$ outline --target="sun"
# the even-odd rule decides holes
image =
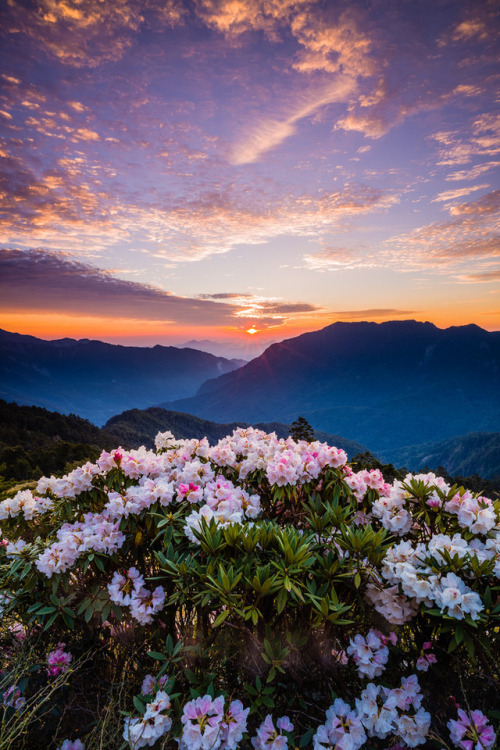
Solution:
[[[258,329],[252,327],[248,329],[247,328],[246,332],[251,335],[253,335],[257,333],[258,331]]]

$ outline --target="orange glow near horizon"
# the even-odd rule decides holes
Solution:
[[[248,329],[223,326],[189,326],[166,322],[121,318],[68,315],[41,311],[37,313],[1,313],[0,318],[0,328],[12,332],[46,339],[71,338],[91,338],[126,345],[133,341],[134,345],[151,346],[157,343],[179,343],[195,339],[207,339],[223,341],[233,341],[246,339],[248,335],[271,341],[294,337],[303,333],[317,330],[337,321],[352,322],[363,320],[382,322],[395,317],[358,317],[323,315],[292,320],[268,329],[258,329],[253,326]],[[467,315],[467,311],[447,309],[405,317],[423,321],[429,321],[441,328],[464,325],[474,323],[487,330],[500,330],[500,311],[484,311]]]

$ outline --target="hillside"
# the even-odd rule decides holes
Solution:
[[[149,447],[154,447],[154,438],[158,432],[170,430],[176,438],[195,438],[200,439],[206,436],[212,445],[238,427],[249,427],[248,423],[240,421],[222,424],[199,418],[189,414],[171,411],[158,407],[154,407],[144,410],[132,409],[109,419],[104,428],[106,432],[111,432],[120,436],[122,440],[132,447],[143,444]],[[341,436],[328,434],[321,431],[315,431],[315,438],[321,441],[345,450],[350,459],[359,452],[366,452],[366,447],[355,441],[347,440]],[[275,432],[279,438],[286,438],[290,433],[290,426],[279,422],[270,422],[266,423],[255,423],[253,426],[266,432]]]
[[[48,341],[0,330],[0,396],[6,400],[28,405],[36,405],[67,414],[74,413],[100,425],[116,413],[132,407],[143,408],[168,399],[175,399],[192,395],[204,381],[235,369],[243,363],[239,360],[230,360],[193,349],[157,346],[150,348],[117,346],[98,341],[66,339]]]
[[[161,404],[164,408],[185,411],[210,420],[244,420],[252,423],[274,419],[288,424],[300,413],[314,428],[362,442],[374,452],[441,439],[473,431],[499,431],[500,421],[500,332],[488,332],[474,325],[441,329],[432,324],[413,321],[394,321],[385,323],[336,323],[323,329],[272,345],[260,356],[236,371],[205,382],[194,397]]]
[[[103,448],[112,448],[116,443],[116,436],[105,432],[88,421],[74,415],[65,415],[34,406],[22,406],[0,400],[0,476],[7,480],[37,479],[42,475],[49,475],[62,472],[68,464],[96,459]]]
[[[428,443],[380,452],[379,457],[384,461],[390,462],[397,466],[405,466],[414,472],[427,467],[434,469],[444,467],[451,475],[468,476],[475,474],[488,479],[500,478],[500,433],[491,433],[475,432],[441,441]]]
[[[178,438],[201,438],[206,436],[212,445],[239,426],[249,426],[243,423],[218,424],[197,418],[192,415],[166,411],[160,408],[127,411],[110,419],[104,428],[97,427],[88,421],[73,414],[65,415],[34,406],[27,406],[8,403],[0,399],[0,477],[7,481],[37,479],[41,476],[62,473],[69,465],[96,459],[103,449],[109,450],[120,445],[127,449],[145,445],[150,448],[154,448],[154,438],[159,431],[169,430]],[[360,444],[335,436],[317,433],[316,438],[344,449],[350,458],[366,449]],[[277,423],[258,426],[265,431],[276,431],[279,437],[288,437],[290,427]]]

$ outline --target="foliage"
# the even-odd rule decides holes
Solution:
[[[13,712],[24,731],[8,747],[35,747],[34,740],[53,747],[77,727],[89,747],[115,747],[120,730],[133,747],[143,747],[148,736],[159,747],[194,747],[193,733],[217,727],[210,747],[247,747],[253,735],[255,748],[284,747],[291,740],[301,746],[332,747],[334,730],[355,704],[350,721],[367,749],[386,748],[391,738],[404,746],[444,747],[447,723],[457,718],[448,696],[484,712],[484,727],[494,719],[499,687],[500,565],[500,504],[448,483],[432,474],[397,478],[389,485],[378,468],[352,470],[343,451],[321,444],[283,440],[248,427],[210,447],[206,440],[178,441],[169,433],[157,435],[157,451],[117,449],[59,479],[41,478],[34,492],[22,491],[0,504],[0,520],[5,543],[0,549],[4,640],[20,629],[32,651],[27,663],[14,651],[4,650],[4,669],[9,674],[15,667],[28,677],[20,696],[35,701],[49,680],[39,665],[55,663],[72,667],[58,676],[69,687],[48,702],[57,714],[28,714],[21,706]],[[364,713],[371,689],[390,706],[390,730],[373,729]],[[224,733],[237,727],[242,736],[232,744]],[[131,712],[124,728],[118,711]],[[8,680],[20,688],[18,673]]]
[[[307,420],[303,417],[299,416],[291,425],[290,430],[290,436],[296,441],[304,440],[308,442],[312,442],[315,438],[314,431],[312,427]]]

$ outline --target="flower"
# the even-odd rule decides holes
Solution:
[[[437,662],[436,656],[430,651],[432,647],[431,642],[425,642],[422,647],[421,653],[417,660],[416,665],[416,669],[420,671],[427,671],[431,665]]]
[[[459,708],[457,720],[450,720],[447,724],[450,734],[450,738],[456,747],[466,750],[489,750],[494,747],[496,736],[494,729],[488,722],[487,718],[480,710],[474,710],[470,714]]]
[[[180,745],[180,750],[217,750],[221,744],[223,738],[221,725],[223,720],[224,700],[223,696],[213,699],[208,694],[189,702],[185,705],[181,719],[183,728]]]
[[[356,664],[358,670],[358,674],[362,677],[366,676],[372,679],[376,676],[381,675],[388,660],[389,651],[385,643],[385,636],[374,629],[370,629],[365,639],[362,635],[358,634],[350,640],[350,644],[347,649],[347,653],[352,656]]]
[[[73,658],[71,653],[63,651],[66,645],[65,643],[59,643],[57,648],[49,653],[47,656],[47,660],[48,666],[47,673],[53,677],[66,672],[69,668],[69,666]]]
[[[272,717],[269,713],[265,719],[257,730],[256,736],[251,739],[252,744],[255,750],[285,750],[288,746],[288,738],[281,731],[292,732],[294,727],[287,716],[281,717],[276,723],[278,728],[275,728]]]
[[[325,724],[318,727],[317,731],[313,737],[313,744],[314,750],[325,750],[332,747],[338,750],[357,750],[362,747],[366,740],[366,736],[361,719],[356,710],[352,710],[350,706],[338,697],[326,712],[326,720]]]
[[[244,709],[241,701],[236,700],[231,702],[227,711],[223,717],[221,725],[221,749],[228,750],[235,750],[240,742],[247,727],[247,719],[250,708]]]

